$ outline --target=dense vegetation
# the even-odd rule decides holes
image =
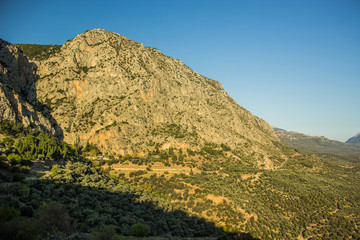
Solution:
[[[127,180],[138,186],[142,186],[147,189],[151,189],[161,196],[169,198],[180,205],[185,205],[187,210],[195,214],[211,219],[226,230],[231,232],[242,231],[250,232],[252,236],[264,239],[294,239],[301,235],[315,239],[346,239],[352,236],[355,240],[360,237],[358,228],[360,211],[359,204],[359,196],[353,193],[359,192],[358,175],[359,167],[347,168],[328,163],[317,163],[320,159],[301,156],[294,156],[288,160],[286,169],[276,171],[270,170],[261,170],[250,166],[239,160],[226,160],[222,162],[204,161],[200,166],[201,172],[189,174],[175,174],[170,177],[161,176],[157,178],[156,174],[140,175],[135,174]]]
[[[54,55],[58,52],[60,51],[61,45],[48,45],[30,44],[17,44],[18,47],[22,49],[25,55],[31,60],[43,60],[48,58]]]
[[[222,238],[231,237],[230,233],[250,239],[254,237],[261,239],[295,239],[301,236],[306,239],[360,239],[360,217],[359,174],[360,166],[355,164],[341,165],[312,156],[297,153],[284,147],[284,152],[289,155],[277,169],[260,169],[254,164],[256,156],[245,156],[239,151],[233,150],[224,144],[219,145],[208,143],[199,151],[176,149],[161,151],[157,149],[144,157],[126,155],[117,158],[109,157],[101,158],[95,157],[101,154],[97,148],[90,145],[83,148],[66,144],[43,133],[23,128],[21,125],[2,120],[0,130],[2,134],[0,184],[1,205],[0,210],[0,239],[45,238],[50,235],[56,236],[77,234],[86,239],[92,236],[98,239],[116,239],[120,238],[158,236],[165,238],[182,237],[216,236]],[[36,170],[40,166],[46,166],[51,171],[45,171],[40,179]],[[122,170],[128,166],[137,168],[128,172]],[[241,234],[246,232],[252,235]]]
[[[201,218],[190,216],[184,212],[182,208],[173,204],[169,200],[141,187],[134,186],[107,173],[90,161],[84,158],[81,154],[87,155],[97,149],[88,146],[82,151],[79,147],[69,145],[43,133],[23,128],[21,124],[1,120],[0,130],[3,135],[1,148],[0,195],[1,199],[0,214],[0,239],[33,239],[44,238],[48,236],[58,237],[83,233],[89,233],[98,239],[118,239],[122,236],[139,236],[143,237],[156,235],[184,237],[215,236],[231,237],[220,229]],[[48,178],[34,178],[30,166],[39,165],[39,161],[52,166]],[[91,235],[82,235],[87,240]]]

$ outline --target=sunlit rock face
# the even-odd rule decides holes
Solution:
[[[156,49],[145,46],[118,34],[99,29],[94,29],[81,34],[66,42],[58,53],[44,60],[34,61],[39,78],[36,82],[37,97],[41,103],[50,107],[51,113],[63,131],[65,141],[71,143],[96,144],[102,151],[113,154],[136,154],[143,155],[154,149],[179,148],[199,149],[206,143],[225,144],[234,149],[240,149],[245,153],[250,154],[268,167],[272,165],[268,157],[281,154],[274,145],[279,142],[271,127],[264,121],[238,105],[224,90],[221,83],[207,78],[192,70],[179,60],[166,56]]]

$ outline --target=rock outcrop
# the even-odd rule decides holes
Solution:
[[[26,127],[30,127],[40,129],[60,138],[62,138],[62,130],[48,112],[45,106],[37,100],[35,84],[38,77],[36,73],[37,66],[33,63],[30,63],[27,58],[19,48],[0,39],[0,115],[2,118],[23,123]]]

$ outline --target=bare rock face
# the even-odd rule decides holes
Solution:
[[[144,154],[150,149],[182,148],[200,149],[205,143],[225,144],[234,149],[242,149],[250,154],[256,152],[266,158],[270,153],[279,154],[273,144],[280,142],[269,125],[240,106],[226,93],[219,82],[207,78],[192,70],[179,60],[165,56],[158,50],[130,40],[123,36],[100,29],[93,29],[77,36],[63,45],[60,52],[46,60],[33,62],[38,66],[39,79],[36,83],[37,98],[51,108],[51,113],[64,131],[64,140],[71,143],[75,142],[96,144],[104,152],[114,154]]]
[[[27,127],[37,128],[45,131],[60,138],[62,137],[62,130],[56,125],[56,121],[49,115],[43,105],[37,100],[35,84],[37,79],[36,70],[37,68],[35,64],[28,61],[27,57],[23,54],[22,50],[0,39],[0,115],[2,118],[14,121],[19,121]]]
[[[29,63],[27,58],[20,49],[15,46],[8,43],[0,39],[0,56],[1,70],[0,74],[1,78],[1,83],[6,85],[17,93],[22,95],[26,101],[32,102],[36,99],[35,92],[36,70],[36,65],[33,63]]]

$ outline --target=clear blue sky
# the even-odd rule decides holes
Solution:
[[[116,1],[48,0],[40,1],[0,0],[0,37],[12,43],[62,44],[66,41],[89,29],[101,28],[121,34],[131,39],[159,49],[166,55],[177,58],[199,73],[222,83],[225,89],[238,103],[274,126],[313,135],[322,136],[337,140],[344,141],[360,131],[360,0],[217,0],[168,0]]]

